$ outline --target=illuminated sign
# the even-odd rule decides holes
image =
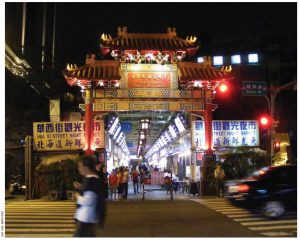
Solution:
[[[116,139],[121,129],[121,126],[119,126],[113,137],[114,141]]]
[[[136,88],[143,89],[151,89],[156,90],[160,88],[169,89],[178,89],[178,85],[177,66],[176,64],[136,64],[122,63],[120,67],[121,69],[121,75],[124,80],[121,84],[121,88],[136,89]]]
[[[174,125],[169,125],[169,132],[170,132],[173,139],[174,139],[178,136],[177,135],[174,129]]]
[[[33,130],[34,146],[37,151],[57,151],[76,150],[85,149],[85,125],[84,121],[68,121],[64,122],[39,122],[33,123]],[[94,120],[94,135],[93,144],[94,148],[105,148],[104,133],[104,124],[103,120]]]
[[[223,57],[221,56],[214,56],[213,59],[213,65],[219,66],[217,65],[223,65]]]
[[[167,141],[170,142],[172,141],[171,137],[169,135],[168,131],[165,131],[163,136],[164,136]]]
[[[258,61],[258,54],[254,53],[252,54],[248,54],[248,62],[251,63],[257,63]]]
[[[257,121],[251,120],[223,120],[219,121],[213,121],[213,127],[212,125],[213,133],[213,148],[228,147],[240,147],[244,146],[253,147],[259,147],[259,126]],[[197,149],[204,150],[205,148],[205,132],[204,121],[193,121],[194,134],[193,135],[193,144]]]
[[[128,74],[128,87],[131,88],[170,88],[171,76],[171,74],[162,72],[163,73],[157,72],[158,73],[148,72],[140,72],[136,73],[130,72]]]
[[[176,117],[174,121],[175,121],[176,126],[179,131],[179,133],[181,133],[185,131],[185,128],[183,124],[182,123],[181,119],[178,117]]]
[[[231,56],[231,63],[234,64],[240,64],[241,62],[241,56],[239,55],[235,55]]]
[[[112,135],[114,132],[116,128],[118,123],[119,123],[119,119],[116,117],[112,119],[111,122],[113,122],[111,126],[108,131],[108,133]]]

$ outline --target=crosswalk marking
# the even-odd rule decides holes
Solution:
[[[251,212],[246,210],[240,209],[232,209],[227,210],[225,209],[226,210],[222,209],[218,210],[220,209],[215,209],[215,211],[225,213],[229,213],[227,214],[234,213],[249,213]]]
[[[249,218],[245,217],[246,218],[240,218],[234,219],[232,220],[240,222],[249,221],[255,221],[262,220],[266,220],[266,218],[264,217],[253,217]],[[284,216],[280,218],[283,219],[287,219],[289,218],[290,220],[291,216]]]
[[[73,228],[75,223],[74,222],[72,223],[65,224],[61,225],[63,224],[48,223],[47,226],[48,227],[64,228],[66,227]],[[24,228],[25,227],[33,228],[36,227],[41,227],[41,224],[29,223],[22,223],[21,226]],[[16,227],[20,226],[20,225],[20,224],[9,223],[5,225],[7,226],[5,227]]]
[[[21,233],[7,234],[6,232],[5,237],[8,238],[34,238],[32,237],[39,238],[49,238],[49,234],[39,233],[35,233],[34,236],[31,232],[31,234]],[[65,238],[69,237],[69,238],[73,237],[73,234],[68,233],[60,234],[52,233],[51,236],[51,238]]]
[[[286,213],[282,218],[274,220],[275,219],[269,219],[265,217],[261,214],[256,212],[252,212],[249,210],[233,205],[225,199],[201,199],[195,202],[197,202],[217,212],[222,214],[244,226],[253,231],[258,231],[261,235],[271,237],[297,236],[297,231],[294,230],[297,229],[297,217],[294,212]]]
[[[252,217],[250,216],[257,217],[262,215],[260,214],[255,214],[250,213],[246,214],[233,214],[227,215],[227,217],[231,218],[242,217],[240,218],[245,217]]]
[[[73,228],[65,228],[61,229],[57,228],[53,229],[49,228],[42,228],[38,227],[40,228],[23,228],[17,229],[19,228],[10,229],[6,229],[5,233],[25,233],[23,232],[30,233],[56,233],[61,232],[70,233],[74,233],[75,229],[75,227]]]
[[[284,226],[274,226],[258,227],[251,227],[248,229],[255,230],[264,230],[279,229],[292,229],[297,228],[297,225],[286,225]]]
[[[260,234],[265,235],[271,237],[275,237],[286,236],[290,236],[294,234],[287,232],[265,232]]]
[[[239,224],[247,226],[258,225],[265,225],[278,224],[293,223],[297,223],[297,220],[289,220],[275,221],[271,221],[267,220],[267,221],[249,222],[241,223]]]
[[[214,206],[212,207],[208,206],[213,209],[217,209],[222,210],[220,209],[228,210],[233,209],[231,210],[237,209],[231,206],[222,207],[218,207]]]
[[[27,216],[44,216],[49,215],[47,216],[52,216],[53,214],[52,212],[38,213],[32,212],[26,213]],[[73,214],[71,213],[54,213],[58,216],[70,216]],[[6,213],[6,216],[11,216],[13,215],[18,216],[21,214],[19,213]]]
[[[28,216],[12,215],[10,216],[9,214],[9,218],[6,218],[6,222],[9,219],[36,219],[37,217],[35,216]],[[69,215],[65,216],[42,216],[44,215],[38,217],[40,219],[70,219]],[[8,215],[6,212],[6,216]]]
[[[23,223],[54,223],[74,223],[74,220],[64,219],[27,219],[23,218],[25,219],[9,219],[5,221],[5,223],[6,225],[12,223],[22,223],[22,227],[23,225]]]
[[[74,219],[74,213],[76,209],[76,206],[74,202],[45,202],[28,201],[24,202],[19,202],[7,204],[5,207],[5,237],[41,237],[72,237],[75,230],[76,225]]]

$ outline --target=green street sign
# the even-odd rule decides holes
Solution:
[[[264,96],[268,93],[267,92],[266,82],[256,81],[243,81],[242,86],[242,92],[243,96]]]

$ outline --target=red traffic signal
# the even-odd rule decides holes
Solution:
[[[279,152],[280,150],[280,142],[276,141],[273,143],[274,147],[273,145],[274,151],[275,152]]]
[[[270,126],[272,121],[270,117],[266,115],[263,115],[265,116],[262,116],[259,118],[259,122],[262,127],[265,128],[269,127]]]
[[[219,90],[222,94],[223,93],[227,92],[228,88],[228,85],[224,83],[220,83],[222,84],[219,86]]]

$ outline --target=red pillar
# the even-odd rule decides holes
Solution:
[[[93,109],[92,92],[90,88],[89,88],[85,90],[85,97],[84,95],[85,103],[85,154],[90,155],[88,154],[93,154],[92,143],[93,145]]]
[[[213,104],[208,102],[206,102],[205,105],[205,120],[204,118],[205,126],[205,140],[206,154],[210,155],[213,153],[212,148],[213,141],[212,124],[212,116]]]

